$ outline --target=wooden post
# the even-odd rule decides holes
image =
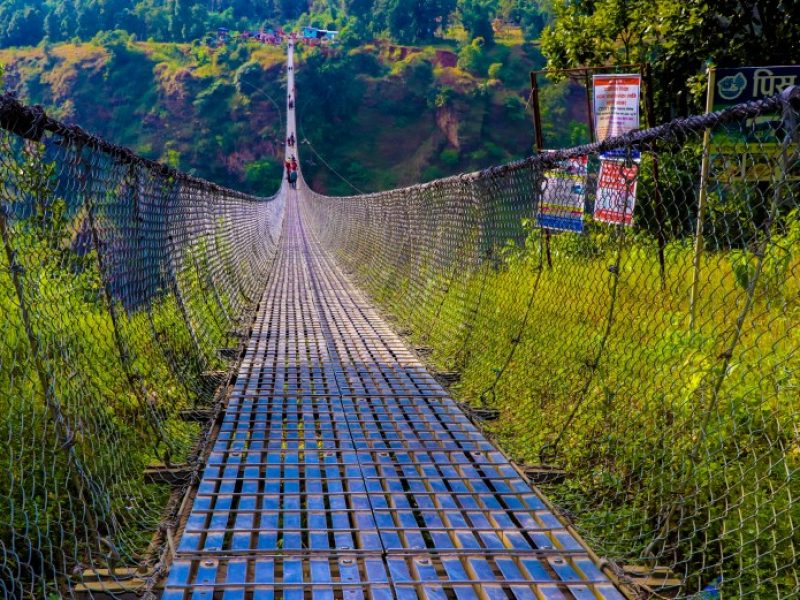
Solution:
[[[703,142],[703,151],[701,169],[700,187],[698,197],[698,208],[693,255],[693,272],[690,296],[690,331],[694,331],[696,320],[696,312],[699,293],[700,273],[701,260],[704,246],[703,239],[703,224],[706,208],[709,165],[710,128],[705,128]],[[715,80],[715,71],[714,67],[708,67],[708,81],[706,105],[706,113],[713,112],[713,104]]]
[[[548,227],[544,229],[545,237],[545,243],[546,257],[548,268],[552,270],[552,260],[550,240],[551,238],[551,231]]]
[[[591,144],[595,142],[594,124],[594,120],[592,102],[592,98],[590,90],[590,82],[589,71],[585,69],[584,75],[586,91],[587,109],[587,117],[589,133],[589,140]]]
[[[538,84],[538,75],[535,71],[530,73],[531,85],[531,102],[533,106],[535,135],[535,147],[537,152],[540,152],[543,148],[543,141],[541,120],[540,102]]]

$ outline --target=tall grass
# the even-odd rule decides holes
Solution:
[[[754,260],[743,251],[705,254],[702,264],[703,283],[698,326],[690,331],[688,302],[692,273],[691,247],[679,242],[667,248],[666,286],[662,289],[655,248],[627,241],[620,251],[618,276],[607,270],[615,257],[598,245],[588,258],[555,240],[552,270],[541,266],[538,240],[530,239],[524,250],[510,249],[499,267],[453,283],[439,302],[397,302],[391,307],[412,325],[417,343],[433,347],[431,362],[442,370],[461,369],[461,378],[454,392],[472,405],[489,405],[500,410],[500,420],[486,424],[503,448],[521,463],[555,462],[569,473],[565,484],[547,486],[547,495],[575,516],[578,526],[600,551],[624,560],[665,561],[688,578],[687,590],[709,583],[706,569],[723,574],[731,594],[780,592],[783,597],[797,586],[793,566],[800,506],[793,496],[800,490],[800,356],[800,279],[800,239],[789,234],[776,238],[773,245],[786,250],[777,280],[760,284],[733,357],[720,372],[734,326],[746,303],[748,278],[741,274],[740,262]],[[478,293],[482,298],[473,322],[464,327],[464,303],[477,302]],[[422,299],[434,294],[443,282],[430,279],[416,292]],[[613,280],[619,278],[615,308],[606,340]],[[408,300],[409,291],[400,284],[396,289]],[[775,565],[782,565],[787,572],[775,574]],[[503,367],[513,347],[513,358]]]

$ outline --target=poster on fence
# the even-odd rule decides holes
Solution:
[[[609,137],[622,135],[640,126],[640,108],[641,76],[637,74],[611,75],[593,75],[594,117],[595,137],[599,142]],[[600,156],[603,158],[624,156],[626,149],[622,148],[617,150],[604,153]],[[638,158],[638,150],[632,157]]]
[[[712,131],[708,150],[711,156],[711,170],[715,179],[730,182],[738,180],[754,181],[774,179],[782,165],[779,158],[782,135],[780,111],[764,113],[743,122],[736,120],[730,123],[716,126]],[[711,108],[715,111],[726,109],[736,104],[767,98],[779,93],[788,87],[800,83],[800,66],[782,66],[722,68],[709,70],[709,99]]]
[[[607,159],[601,161],[594,208],[594,220],[614,224],[631,225],[634,211],[639,166],[638,162],[630,162],[620,159]]]
[[[583,232],[583,218],[588,170],[588,155],[563,161],[558,168],[545,171],[545,184],[544,191],[537,216],[538,225],[543,228],[579,232]]]

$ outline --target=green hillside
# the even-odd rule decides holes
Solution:
[[[262,85],[277,98],[281,98],[280,81],[284,57],[280,49],[267,47],[212,50],[203,46],[171,43],[135,42],[118,33],[102,35],[91,43],[67,44],[0,51],[0,61],[6,64],[5,84],[17,91],[26,102],[40,103],[55,117],[78,124],[84,128],[141,153],[222,183],[257,190],[275,188],[274,181],[265,180],[259,166],[269,164],[278,169],[277,150],[282,135],[277,111],[267,97],[254,91],[251,85]]]
[[[303,64],[298,72],[299,100],[298,106],[300,135],[311,143],[303,149],[306,174],[318,189],[339,193],[382,189],[424,181],[459,172],[480,169],[531,154],[533,141],[533,123],[526,104],[529,93],[529,71],[541,65],[538,50],[509,35],[506,42],[482,51],[478,63],[466,68],[457,53],[455,44],[418,47],[385,43],[362,45],[343,55],[325,56],[319,52],[303,53]]]
[[[306,172],[320,190],[339,193],[352,192],[351,184],[362,190],[379,189],[495,164],[530,153],[533,133],[526,105],[529,69],[542,65],[539,52],[512,29],[490,49],[481,49],[468,70],[459,67],[456,43],[431,46],[400,46],[387,41],[360,45],[352,49],[305,50],[300,53],[298,76],[302,129],[309,142],[301,148],[307,159]],[[218,49],[199,43],[141,42],[122,32],[101,33],[90,42],[50,44],[0,50],[5,86],[18,92],[24,101],[43,105],[53,116],[76,124],[136,151],[229,186],[264,194],[274,191],[278,181],[283,130],[282,117],[285,82],[284,54],[281,48],[233,40]]]

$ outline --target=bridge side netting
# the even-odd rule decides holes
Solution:
[[[504,450],[527,470],[600,555],[611,559],[619,577],[644,593],[648,587],[673,597],[692,597],[703,590],[711,597],[785,598],[800,594],[800,327],[800,160],[797,132],[797,89],[779,97],[665,125],[585,147],[541,154],[516,164],[385,193],[339,198],[306,192],[303,209],[318,239],[411,339]]]
[[[224,189],[153,163],[55,121],[7,96],[0,98],[0,463],[0,594],[5,598],[69,598],[98,571],[108,580],[131,578],[131,568],[144,580],[156,574],[177,524],[169,519],[176,514],[183,490],[144,481],[148,465],[196,465],[202,446],[204,425],[186,417],[186,411],[212,406],[234,358],[231,351],[247,333],[248,317],[258,301],[279,241],[283,210],[283,197],[255,198]]]

